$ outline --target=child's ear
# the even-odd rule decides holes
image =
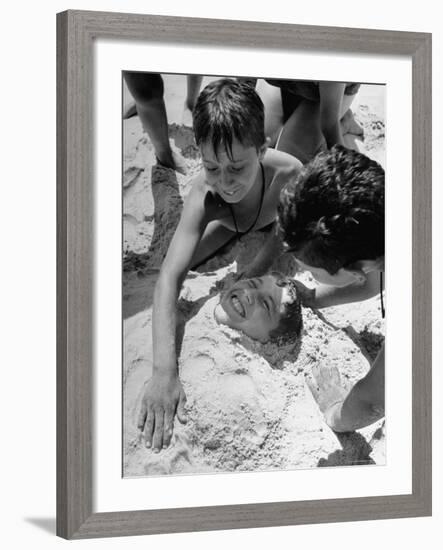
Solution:
[[[259,160],[262,161],[266,152],[266,151],[270,145],[271,141],[270,137],[266,137],[265,141],[259,150]]]

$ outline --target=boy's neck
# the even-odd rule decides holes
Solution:
[[[247,210],[251,209],[252,205],[255,210],[255,207],[260,201],[261,196],[262,192],[262,188],[265,184],[264,180],[264,172],[262,168],[261,162],[259,162],[259,166],[255,178],[254,183],[249,191],[245,197],[241,201],[237,203],[232,205],[234,208],[239,209],[245,208]]]

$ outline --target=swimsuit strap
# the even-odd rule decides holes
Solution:
[[[380,294],[381,310],[382,318],[385,318],[385,312],[383,296],[383,273],[381,270],[380,275]]]
[[[232,217],[236,232],[237,239],[240,239],[242,235],[245,235],[250,232],[257,222],[261,213],[262,208],[264,199],[265,187],[265,181],[264,168],[262,163],[260,162],[261,171],[262,177],[262,184],[260,202],[256,218],[251,225],[245,232],[241,233],[239,231],[237,222],[232,205],[229,203],[227,203]]]

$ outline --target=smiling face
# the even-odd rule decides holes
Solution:
[[[201,144],[201,152],[206,181],[227,203],[237,203],[243,199],[248,193],[260,175],[260,163],[266,149],[266,144],[258,151],[254,145],[244,145],[235,138],[232,140],[232,155],[220,147],[215,155],[212,143],[206,142]]]
[[[263,277],[238,281],[235,285],[222,295],[214,313],[217,322],[241,331],[252,338],[264,342],[270,340],[272,332],[276,330],[279,326],[288,303],[294,302],[294,296],[287,287],[277,285],[279,278],[273,275],[268,275]]]

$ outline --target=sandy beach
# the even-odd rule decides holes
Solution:
[[[161,264],[178,221],[193,175],[200,170],[200,160],[191,129],[180,124],[186,88],[185,75],[167,75],[164,79],[171,145],[185,157],[188,170],[186,177],[156,164],[153,148],[137,117],[123,121],[124,150],[123,155],[123,344],[124,351],[123,378],[124,414],[123,455],[125,477],[136,476],[307,468],[317,467],[384,464],[386,432],[384,420],[351,434],[336,435],[327,425],[305,382],[315,363],[338,367],[344,383],[352,385],[366,373],[384,338],[385,329],[378,297],[361,303],[326,309],[318,312],[303,308],[303,330],[300,340],[277,347],[274,343],[262,344],[215,322],[213,315],[219,292],[229,275],[250,263],[266,238],[263,231],[252,233],[194,272],[189,273],[180,295],[178,340],[180,376],[187,396],[188,423],[182,426],[176,418],[172,446],[157,454],[146,448],[137,433],[136,420],[144,385],[152,373],[152,339],[151,324],[153,292]],[[364,140],[351,138],[357,148],[385,166],[384,90],[382,86],[362,85],[352,105],[356,119],[364,129]],[[272,268],[296,277],[312,287],[316,284],[309,274],[297,273],[294,263],[290,258],[276,260]],[[125,88],[124,102],[131,100]]]

